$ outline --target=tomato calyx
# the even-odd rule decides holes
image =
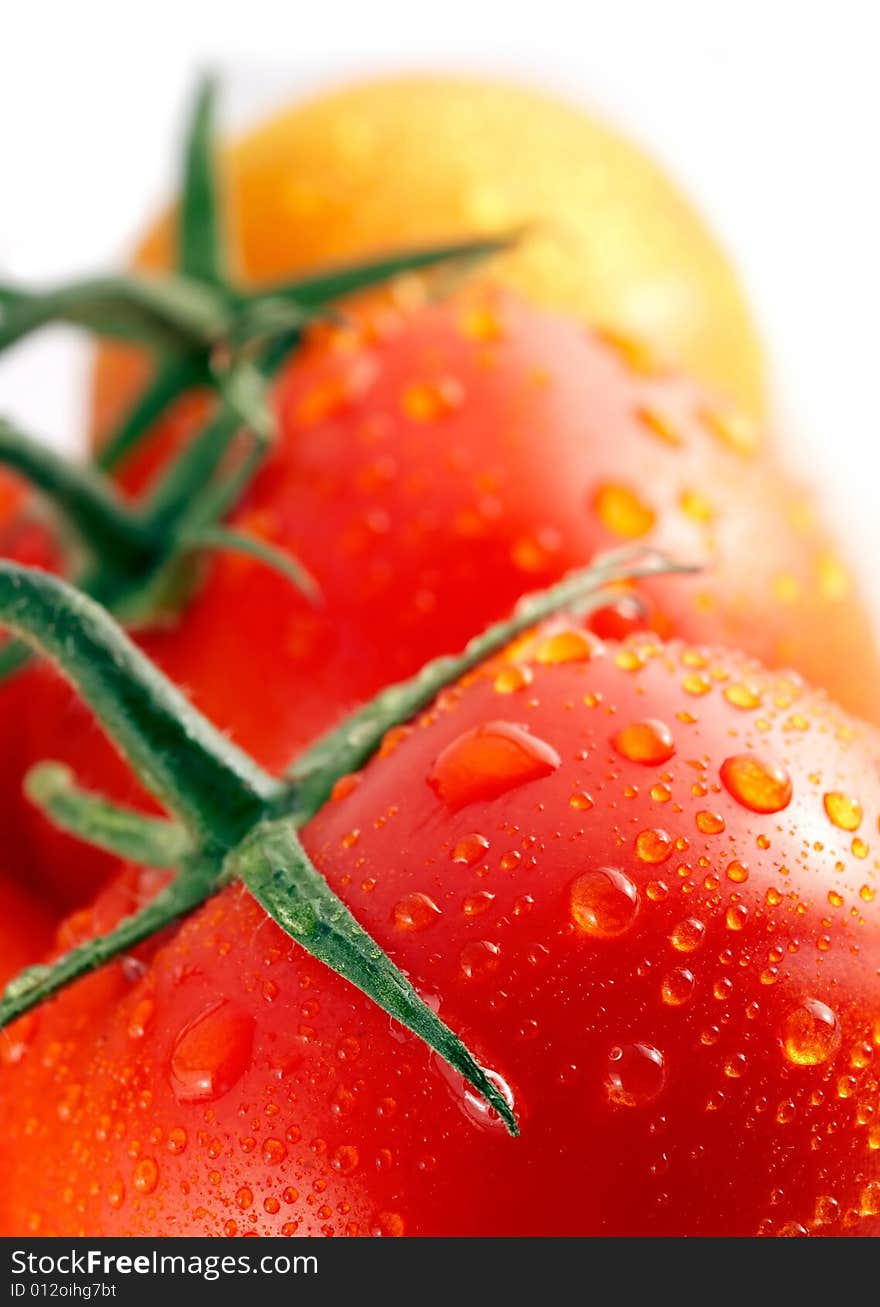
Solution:
[[[191,911],[231,880],[240,880],[280,927],[313,955],[349,980],[443,1057],[499,1112],[511,1133],[517,1133],[515,1115],[483,1068],[423,1000],[330,888],[304,850],[297,831],[323,806],[339,778],[363,766],[377,751],[386,732],[429,704],[439,691],[550,614],[566,608],[585,613],[608,603],[607,587],[642,576],[689,570],[655,551],[628,550],[606,556],[554,586],[521,601],[512,617],[474,638],[460,655],[432,660],[413,678],[388,688],[302,754],[282,780],[267,773],[200,714],[93,600],[52,575],[0,562],[0,622],[52,659],[88,704],[137,775],[170,815],[166,820],[143,816],[79,789],[68,771],[54,763],[40,764],[28,777],[28,793],[52,821],[83,839],[127,858],[176,871],[172,880],[146,907],[123,920],[113,931],[77,946],[50,965],[29,968],[11,981],[0,1001],[0,1028],[82,975],[96,969]]]
[[[184,144],[176,271],[162,275],[131,273],[93,278],[41,292],[0,285],[0,352],[49,323],[67,322],[99,336],[143,345],[156,356],[153,377],[102,449],[97,462],[107,470],[122,461],[177,398],[196,387],[209,387],[261,436],[269,435],[272,424],[267,387],[264,346],[285,339],[284,357],[309,323],[333,315],[333,306],[346,296],[387,282],[403,274],[478,261],[506,249],[517,236],[511,234],[390,253],[384,257],[329,269],[289,282],[282,282],[251,291],[237,286],[230,272],[215,137],[216,85],[207,77],[198,89]],[[235,392],[251,391],[246,405],[239,406]]]
[[[69,464],[9,422],[0,421],[0,462],[27,478],[63,515],[91,556],[91,564],[77,580],[81,587],[131,625],[180,607],[193,587],[193,555],[207,549],[241,549],[283,572],[312,602],[318,598],[315,582],[290,554],[219,526],[255,475],[272,442],[275,429],[269,394],[271,381],[312,322],[335,314],[334,305],[346,296],[416,271],[468,266],[506,248],[514,237],[504,236],[408,250],[251,291],[237,287],[229,271],[214,131],[216,88],[208,78],[199,88],[185,143],[180,205],[177,270],[165,275],[126,274],[94,278],[44,292],[0,285],[0,353],[45,325],[64,321],[100,336],[141,344],[156,357],[152,378],[103,447],[93,468]],[[207,389],[215,399],[214,415],[165,471],[145,506],[131,506],[103,474],[127,457],[176,400],[190,391]],[[26,659],[20,645],[0,652],[0,676],[11,673]]]

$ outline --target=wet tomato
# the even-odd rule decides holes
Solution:
[[[320,582],[323,601],[312,607],[283,580],[248,558],[218,556],[178,620],[141,638],[148,653],[191,694],[196,704],[270,769],[282,768],[305,742],[351,707],[504,614],[524,591],[540,587],[607,548],[655,541],[680,558],[707,564],[699,577],[658,579],[642,589],[650,624],[663,634],[738,647],[772,665],[792,665],[864,715],[877,717],[880,676],[871,630],[847,571],[815,516],[812,504],[761,444],[757,430],[696,385],[658,368],[634,346],[532,308],[505,292],[480,287],[441,303],[425,303],[419,287],[405,286],[351,310],[350,327],[317,330],[281,373],[275,393],[280,431],[276,449],[232,519],[233,526],[293,552]],[[86,784],[130,798],[131,783],[85,712],[49,671],[33,672],[23,763],[60,756]],[[51,880],[72,902],[107,871],[107,861],[60,838],[34,810],[14,813],[37,875]],[[139,491],[205,412],[194,396],[124,470],[128,490]],[[638,623],[624,608],[605,620],[602,632],[618,634]]]
[[[55,1234],[596,1235],[863,1236],[880,1234],[878,813],[880,738],[791,677],[766,672],[740,655],[634,638],[619,646],[555,622],[449,691],[411,727],[396,730],[366,771],[347,780],[304,833],[312,857],[358,917],[496,1076],[514,1103],[523,1133],[515,1140],[422,1046],[278,931],[241,887],[228,887],[139,964],[114,964],[9,1030],[9,1064],[0,1074],[1,1229]]]

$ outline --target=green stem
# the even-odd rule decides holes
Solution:
[[[74,528],[82,540],[96,555],[112,557],[122,568],[142,565],[150,550],[149,542],[139,522],[111,484],[92,468],[71,463],[11,424],[8,420],[0,418],[0,462],[25,476],[32,485],[47,495]]]
[[[44,573],[0,561],[0,621],[54,660],[93,710],[142,781],[168,810],[177,814],[206,840],[230,847],[239,841],[279,791],[278,784],[198,713],[171,683],[150,663],[100,606],[65,583]]]
[[[25,777],[25,791],[28,797],[61,830],[124,860],[155,868],[178,868],[193,849],[185,829],[175,822],[148,816],[114,804],[81,788],[68,767],[60,763],[47,762],[35,765]]]
[[[426,664],[414,677],[391,686],[310,746],[287,772],[297,825],[309,820],[325,804],[339,775],[360,769],[376,751],[388,729],[409,719],[432,701],[440,690],[480,664],[490,655],[551,614],[566,609],[583,614],[608,603],[607,585],[640,577],[696,570],[675,562],[658,551],[635,548],[609,554],[596,560],[592,566],[572,573],[552,587],[521,599],[512,618],[494,625],[470,641],[461,655],[440,657]]]

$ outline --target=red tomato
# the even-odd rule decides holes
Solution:
[[[311,856],[367,928],[507,1088],[522,1125],[517,1141],[414,1039],[275,928],[241,887],[230,886],[187,921],[147,966],[113,965],[11,1030],[18,1062],[0,1075],[1,1230],[50,1234],[622,1235],[880,1235],[880,1125],[878,1119],[880,916],[876,873],[880,737],[789,677],[765,672],[739,655],[638,641],[615,647],[556,623],[449,692],[411,728],[394,731],[379,756],[304,831]]]
[[[281,434],[276,450],[232,520],[234,526],[295,552],[319,581],[324,603],[314,608],[263,566],[237,556],[218,557],[178,623],[143,638],[143,646],[202,709],[272,770],[284,766],[303,743],[391,680],[413,673],[428,657],[457,648],[531,589],[544,585],[603,549],[652,539],[682,558],[707,562],[707,571],[694,579],[668,578],[644,587],[653,625],[665,634],[740,647],[773,665],[792,664],[867,716],[878,715],[879,667],[866,615],[806,496],[789,482],[750,425],[733,417],[695,384],[654,370],[634,346],[611,343],[568,320],[535,310],[506,294],[478,289],[443,304],[372,299],[349,330],[319,330],[283,371],[275,393]],[[31,706],[22,763],[57,756],[71,763],[84,782],[129,798],[132,784],[83,711],[44,670],[25,689]],[[16,814],[33,868],[72,902],[106,873],[108,862],[63,840],[32,809]],[[190,434],[202,405],[190,401],[127,473],[128,488],[142,487],[173,446]]]
[[[53,933],[53,918],[48,908],[14,880],[5,868],[0,875],[0,988],[24,967],[41,959],[51,942]],[[0,1031],[0,1046],[4,1036]]]

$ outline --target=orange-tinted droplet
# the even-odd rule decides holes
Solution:
[[[734,683],[724,688],[724,697],[731,705],[745,711],[758,708],[762,701],[760,692],[753,686],[747,683]]]
[[[637,887],[630,878],[618,869],[605,867],[590,870],[579,875],[570,885],[570,914],[576,925],[587,934],[596,938],[607,939],[620,937],[631,927],[638,913],[639,899]]]
[[[151,1157],[144,1157],[136,1164],[133,1176],[133,1185],[136,1191],[141,1194],[148,1194],[154,1191],[158,1182],[159,1171],[156,1163]]]
[[[742,753],[726,758],[719,771],[722,783],[734,799],[750,811],[767,814],[783,810],[792,799],[792,785],[789,775],[781,765],[763,755],[752,753]]]
[[[533,673],[531,668],[516,664],[511,664],[501,669],[495,677],[494,686],[496,693],[503,694],[513,694],[528,687],[533,682]]]
[[[452,850],[450,856],[452,861],[468,866],[474,866],[484,858],[489,849],[489,841],[483,836],[479,834],[471,834],[458,841]]]
[[[671,855],[674,846],[671,838],[666,831],[659,829],[649,829],[639,833],[636,839],[636,852],[639,859],[644,862],[654,864],[663,862]]]
[[[646,535],[654,525],[656,516],[654,510],[640,499],[634,490],[625,485],[616,483],[601,486],[594,494],[592,507],[605,528],[620,538],[633,539]]]
[[[807,998],[788,1013],[782,1025],[781,1038],[784,1053],[789,1062],[799,1066],[815,1066],[830,1060],[838,1050],[841,1037],[836,1014],[831,1008],[817,999]]]
[[[670,759],[675,754],[675,743],[670,729],[661,721],[654,719],[647,719],[630,723],[625,726],[612,737],[612,745],[620,755],[628,760],[645,766],[658,765]]]
[[[404,931],[421,931],[433,924],[441,914],[441,910],[428,895],[418,892],[413,892],[402,897],[393,907],[392,918],[395,928]]]
[[[609,1101],[617,1107],[640,1107],[652,1103],[660,1094],[665,1084],[665,1071],[662,1053],[654,1046],[644,1043],[632,1043],[612,1048],[609,1054],[605,1076],[605,1088]]]
[[[692,972],[685,968],[674,968],[664,977],[661,987],[661,995],[663,1002],[669,1006],[680,1006],[687,1002],[692,997],[695,987],[695,978]]]
[[[544,639],[538,646],[535,653],[535,660],[540,664],[549,665],[591,660],[600,647],[599,642],[585,631],[572,628],[555,632]]]
[[[222,999],[210,1005],[182,1029],[173,1046],[170,1061],[170,1082],[176,1098],[180,1103],[197,1103],[214,1101],[229,1091],[242,1075],[251,1060],[254,1031],[254,1019],[230,1001]]]
[[[460,954],[460,966],[463,973],[468,979],[478,979],[486,977],[492,974],[497,970],[500,959],[500,949],[498,945],[490,941],[484,940],[478,940],[465,945]]]
[[[823,797],[823,803],[825,811],[830,821],[839,828],[851,832],[858,829],[863,819],[863,811],[860,802],[853,797],[838,791],[826,793]]]
[[[688,918],[676,924],[670,936],[670,942],[675,949],[680,952],[692,952],[700,948],[703,943],[705,935],[705,924],[697,918]]]
[[[718,813],[703,810],[698,812],[695,819],[697,827],[702,834],[717,834],[725,831],[725,821],[722,815]]]
[[[453,811],[474,802],[491,800],[519,786],[548,776],[560,766],[561,760],[555,749],[544,741],[530,734],[524,727],[504,721],[486,723],[463,734],[449,744],[437,758],[428,777],[428,783],[441,800]]]
[[[446,377],[430,382],[413,384],[405,390],[402,401],[403,410],[407,417],[416,422],[431,422],[450,414],[461,406],[464,396],[463,388],[456,378]]]

